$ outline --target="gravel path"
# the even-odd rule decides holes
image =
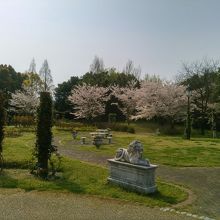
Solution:
[[[198,168],[188,167],[182,168],[166,166],[160,166],[157,171],[157,175],[163,179],[172,182],[182,185],[186,186],[194,192],[196,199],[191,206],[188,205],[185,209],[191,212],[199,215],[203,215],[215,218],[220,219],[220,168]],[[57,137],[55,142],[59,147],[61,154],[77,159],[106,166],[108,157],[98,155],[92,152],[85,152],[75,149],[72,141],[65,144],[64,148]]]
[[[144,219],[151,220],[186,220],[192,219],[184,215],[161,211],[159,208],[149,208],[144,206],[131,204],[132,203],[118,202],[110,199],[106,200],[93,197],[89,197],[66,193],[31,192],[26,192],[11,190],[8,192],[0,192],[0,219],[3,220],[33,220],[37,219],[48,220],[58,220],[62,219],[69,220],[109,220],[140,220]]]

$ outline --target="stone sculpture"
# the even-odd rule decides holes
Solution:
[[[137,165],[148,166],[150,166],[150,163],[148,159],[143,159],[142,157],[143,151],[143,147],[140,141],[135,140],[129,144],[128,149],[123,148],[119,148],[116,153],[114,160],[119,161],[125,162]]]
[[[149,160],[142,158],[143,151],[143,147],[140,142],[135,140],[129,144],[128,149],[123,148],[119,148],[114,159],[108,159],[110,170],[110,175],[107,180],[111,183],[121,186],[126,189],[146,194],[150,193],[154,193],[157,189],[155,181],[155,172],[157,165],[150,164]]]

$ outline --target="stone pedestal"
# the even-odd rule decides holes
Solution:
[[[108,177],[108,181],[115,184],[119,185],[127,189],[141,193],[146,194],[152,193],[156,191],[157,189],[155,182],[155,171],[157,167],[157,165],[144,166],[136,165],[129,163],[117,161],[113,159],[109,159],[108,162],[110,166],[110,176]]]

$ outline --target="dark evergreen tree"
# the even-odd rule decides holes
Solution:
[[[117,85],[121,87],[125,87],[126,86],[132,81],[139,81],[133,74],[129,74],[117,72],[114,68],[101,72],[95,73],[89,72],[83,75],[81,79],[81,82],[92,85],[96,85],[105,87],[113,85]]]
[[[1,165],[0,169],[2,170],[3,158],[2,154],[3,148],[2,146],[4,137],[4,133],[5,117],[4,102],[4,97],[3,92],[0,91],[0,167]]]
[[[0,90],[12,92],[16,92],[14,91],[17,90],[21,89],[22,83],[24,79],[24,75],[20,73],[18,73],[14,70],[12,66],[8,65],[0,65]]]
[[[192,126],[195,128],[200,128],[202,136],[205,134],[205,129],[209,128],[208,124],[210,112],[209,104],[215,102],[220,102],[213,96],[219,97],[219,94],[217,88],[218,88],[219,70],[219,65],[217,61],[205,59],[201,61],[188,64],[183,64],[183,69],[182,73],[178,77],[179,83],[180,83],[188,87],[188,89],[196,94],[191,100],[196,107],[193,111],[192,114],[193,121]]]
[[[41,92],[40,97],[40,104],[38,112],[37,131],[36,149],[38,162],[37,172],[40,177],[46,178],[48,174],[48,162],[50,154],[51,149],[52,137],[52,98],[49,92]]]
[[[68,98],[71,94],[71,92],[74,87],[74,86],[78,85],[79,81],[80,81],[78,77],[73,76],[67,81],[60,84],[59,83],[56,89],[55,87],[55,108],[58,114],[63,116],[66,118],[70,118],[74,117],[70,114],[73,110],[73,107],[68,99]]]
[[[4,96],[2,91],[0,91],[0,152],[2,152],[2,144],[4,137],[4,131],[5,117],[4,102]]]

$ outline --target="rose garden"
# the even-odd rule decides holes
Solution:
[[[93,219],[102,219],[98,214],[102,207],[111,206],[101,217],[121,219],[137,219],[149,215],[155,216],[155,219],[215,219],[220,218],[220,198],[219,194],[220,182],[220,141],[218,137],[219,125],[219,68],[210,61],[202,62],[200,66],[193,64],[184,67],[184,73],[177,82],[170,82],[163,80],[156,76],[146,76],[144,80],[138,77],[138,71],[130,60],[121,74],[112,68],[106,69],[103,65],[103,61],[96,56],[89,72],[80,78],[74,77],[54,88],[48,63],[45,59],[38,75],[34,59],[28,71],[21,74],[16,72],[11,66],[0,65],[0,83],[6,75],[9,82],[0,85],[0,137],[1,166],[0,181],[0,194],[3,199],[13,199],[13,195],[22,199],[39,198],[47,198],[42,203],[52,201],[57,210],[53,210],[54,218],[66,218],[71,216],[71,205],[77,207],[71,199],[76,198],[91,209],[93,201],[98,211],[93,213]],[[130,208],[122,210],[122,216],[117,215],[113,210],[125,206]],[[142,210],[134,215],[128,210]],[[21,213],[17,213],[18,218],[26,219]],[[5,206],[6,213],[11,203]],[[63,210],[62,215],[58,212],[59,208]],[[16,77],[16,83],[11,81]],[[67,203],[66,212],[64,207]]]

